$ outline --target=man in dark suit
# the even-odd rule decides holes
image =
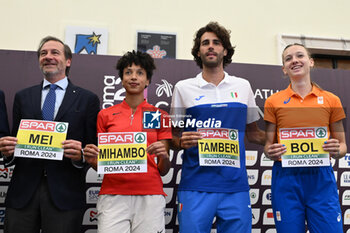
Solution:
[[[85,203],[85,163],[81,149],[85,144],[96,143],[96,118],[99,111],[99,99],[95,94],[72,84],[67,77],[71,64],[72,54],[68,46],[55,37],[46,37],[41,41],[38,51],[38,55],[40,68],[44,75],[44,79],[41,84],[25,89],[17,93],[15,97],[13,111],[13,127],[12,136],[16,135],[21,119],[52,120],[69,123],[67,135],[67,139],[61,143],[64,150],[63,161],[41,159],[13,157],[15,145],[17,141],[17,137],[4,137],[0,139],[0,150],[7,166],[15,164],[13,175],[9,186],[5,203],[6,207],[4,232],[15,233],[39,233],[40,231],[50,233],[79,233],[82,222],[83,210]],[[47,115],[46,99],[50,95],[50,102],[53,103],[51,119]],[[52,93],[56,94],[55,101],[51,101]]]
[[[5,96],[3,92],[3,91],[0,90],[0,138],[4,136],[5,136],[9,135],[9,129],[7,113],[5,101]]]

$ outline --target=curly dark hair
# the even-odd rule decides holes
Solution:
[[[119,72],[119,76],[122,80],[123,78],[123,72],[126,67],[128,67],[132,66],[132,64],[138,65],[144,69],[146,70],[147,77],[147,81],[148,79],[150,84],[153,73],[153,70],[157,69],[154,63],[154,60],[149,54],[138,51],[133,50],[133,51],[125,53],[118,61],[116,67],[116,68]]]
[[[225,29],[224,27],[220,25],[216,22],[209,22],[207,25],[201,28],[196,32],[194,40],[194,44],[191,52],[197,64],[200,68],[204,68],[203,67],[202,61],[198,54],[200,48],[201,40],[202,35],[206,32],[211,32],[215,33],[217,37],[221,40],[223,47],[227,50],[227,54],[223,59],[223,65],[224,67],[232,62],[232,57],[234,53],[234,48],[236,48],[231,45],[230,38],[230,30]]]
[[[37,55],[39,59],[40,55],[41,49],[42,48],[44,44],[50,41],[55,41],[61,43],[64,47],[64,51],[65,59],[71,59],[72,61],[72,53],[70,47],[61,40],[55,37],[51,36],[44,37],[41,41],[37,50]],[[70,68],[70,66],[67,66],[65,72],[66,76],[68,76]]]

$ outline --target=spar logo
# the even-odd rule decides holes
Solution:
[[[293,128],[287,129],[281,129],[280,131],[282,141],[283,140],[302,139],[319,138],[326,138],[327,136],[327,131],[326,127],[319,127],[317,128],[305,128],[291,129]]]
[[[238,136],[236,131],[232,130],[230,130],[229,135],[231,140],[237,140]]]
[[[55,130],[56,124],[55,122],[47,121],[26,120],[22,120],[20,124],[19,129],[32,130],[37,130],[50,132],[54,132]]]
[[[323,128],[317,128],[316,130],[316,134],[317,138],[326,138],[327,134],[327,131]]]
[[[60,133],[62,133],[66,131],[67,129],[67,125],[63,123],[58,123],[56,126],[56,131]]]
[[[99,135],[99,143],[100,145],[105,144],[120,144],[133,143],[134,141],[134,134],[132,133],[106,133]],[[135,140],[136,142],[136,139]]]
[[[135,142],[138,143],[145,143],[146,139],[146,138],[145,134],[141,133],[137,133],[135,136]]]
[[[238,136],[238,132],[236,130],[224,129],[198,129],[198,133],[199,132],[202,134],[203,138],[220,139],[228,139],[232,140],[237,141]]]

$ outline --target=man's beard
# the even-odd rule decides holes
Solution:
[[[51,71],[47,71],[43,68],[41,68],[42,73],[43,73],[46,78],[50,78],[56,75],[60,72],[58,69]]]
[[[201,56],[202,63],[205,67],[212,68],[218,67],[218,66],[222,64],[223,60],[223,56],[222,58],[219,53],[218,55],[217,53],[216,60],[208,60],[206,56],[207,55]]]

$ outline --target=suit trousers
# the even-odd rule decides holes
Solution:
[[[4,233],[41,233],[51,233],[80,233],[81,229],[83,214],[83,209],[73,210],[59,210],[54,204],[50,196],[47,179],[44,175],[41,182],[32,199],[26,207],[20,209],[6,208],[4,224]]]

